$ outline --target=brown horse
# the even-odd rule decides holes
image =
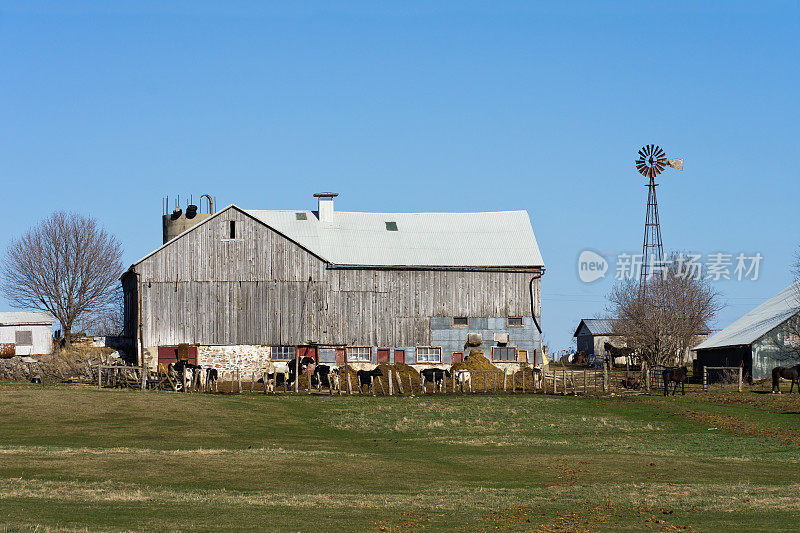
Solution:
[[[675,395],[678,383],[680,383],[682,387],[682,395],[685,395],[685,384],[688,379],[688,370],[686,366],[680,366],[682,367],[667,368],[663,370],[662,374],[664,385],[664,396],[668,396],[668,387],[670,382],[674,383],[673,391],[673,395]]]
[[[615,346],[608,342],[604,342],[604,348],[608,356],[612,358],[613,363],[613,358],[620,357],[624,357],[630,363],[630,359],[635,351],[631,348],[625,347],[619,348]]]
[[[791,381],[790,390],[789,392],[791,393],[795,384],[798,386],[798,393],[800,393],[800,364],[796,365],[796,366],[788,368],[779,366],[774,368],[772,371],[772,393],[781,393],[779,386],[780,377]]]

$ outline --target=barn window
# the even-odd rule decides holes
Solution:
[[[453,326],[456,327],[467,327],[468,325],[468,317],[454,317],[453,320]]]
[[[15,344],[18,346],[33,346],[32,331],[28,330],[21,330],[15,332]]]
[[[389,231],[398,231],[398,227],[396,222],[394,221],[387,221],[385,222],[386,230]]]
[[[296,220],[307,220],[307,214],[304,212],[296,212]]]
[[[494,361],[513,362],[517,360],[517,351],[515,347],[492,347],[492,358]]]
[[[336,363],[335,354],[335,348],[329,347],[325,347],[323,348],[319,348],[318,353],[318,359],[320,363]]]
[[[294,358],[296,354],[296,348],[293,346],[273,346],[271,349],[271,359],[274,361],[286,361]]]
[[[508,317],[507,318],[507,326],[510,327],[520,327],[524,325],[523,318],[524,317],[518,316],[510,316]]]
[[[440,363],[442,360],[442,347],[416,347],[417,363]]]
[[[236,222],[235,220],[231,220],[230,225],[230,231],[228,237],[232,239],[236,239]]]
[[[348,347],[346,352],[347,356],[347,360],[353,362],[371,362],[371,355],[372,351],[371,347]]]

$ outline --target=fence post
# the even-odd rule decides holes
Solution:
[[[413,384],[412,379],[410,373],[408,376],[409,383],[409,387],[410,395],[413,395]]]
[[[583,374],[584,374],[583,379],[583,391],[584,395],[587,395],[588,392],[587,387],[587,371],[588,370],[584,369]]]
[[[520,371],[522,375],[522,393],[524,393],[526,392],[526,388],[525,377],[526,373],[524,369]]]
[[[743,368],[740,366],[738,370],[738,392],[742,392]]]
[[[309,367],[307,367],[306,372],[308,384],[307,389],[309,396],[311,393],[311,373]]]
[[[562,378],[563,384],[562,395],[566,395],[567,393],[567,381],[566,368],[562,366]]]
[[[393,378],[391,369],[389,369],[388,372],[388,384],[389,396],[393,396]]]
[[[401,376],[400,376],[399,372],[395,371],[398,388],[398,390],[401,395],[404,394],[404,393]]]
[[[702,390],[705,392],[707,389],[707,368],[705,365],[703,368],[703,381]]]
[[[603,392],[606,393],[608,392],[608,370],[607,365],[604,360],[603,364],[602,369],[603,367],[602,384]]]

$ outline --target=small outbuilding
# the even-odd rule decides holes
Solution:
[[[614,319],[582,319],[575,331],[574,336],[576,338],[577,350],[582,351],[588,356],[602,356],[609,355],[604,345],[608,343],[618,348],[627,346],[626,340],[619,335],[614,333]],[[694,342],[698,343],[708,339],[709,332],[704,330],[698,331],[694,338]],[[687,364],[694,359],[694,355],[691,349],[687,349],[682,361]]]
[[[697,364],[699,372],[706,366],[726,366],[733,367],[742,366],[744,375],[752,380],[768,378],[775,366],[794,364],[787,361],[800,356],[800,339],[797,334],[800,330],[800,282],[796,282],[754,309],[694,348],[697,354]]]
[[[625,341],[613,333],[613,319],[587,319],[581,320],[574,334],[577,341],[577,350],[583,352],[588,356],[592,355],[601,356],[608,355],[603,345],[607,342],[617,347],[625,347]]]
[[[0,343],[3,353],[9,355],[27,356],[34,355],[44,355],[52,353],[53,344],[52,339],[52,328],[55,321],[49,313],[41,311],[24,311],[22,312],[0,312]]]

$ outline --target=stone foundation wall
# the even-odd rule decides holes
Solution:
[[[258,345],[236,345],[232,346],[198,346],[198,366],[215,368],[222,373],[232,372],[236,370],[240,371],[243,378],[254,372],[260,376],[271,356],[271,347]]]

